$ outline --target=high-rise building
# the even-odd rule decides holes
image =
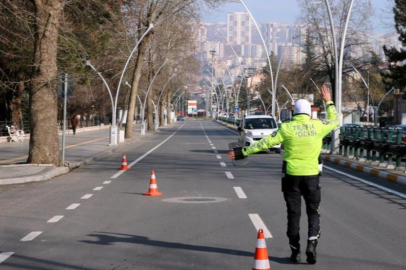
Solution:
[[[252,25],[250,17],[248,13],[244,12],[234,12],[232,13],[228,13],[227,20],[227,38],[229,42],[233,45],[247,45],[251,44]]]
[[[302,64],[304,57],[304,55],[302,51],[300,46],[289,43],[285,44],[282,44],[278,46],[278,61],[281,61],[282,58],[282,66],[285,68],[289,68]]]

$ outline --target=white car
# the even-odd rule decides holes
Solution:
[[[271,135],[274,132],[278,130],[278,126],[275,120],[272,116],[266,115],[249,115],[251,116],[246,116],[242,118],[240,125],[238,128],[239,134],[239,139],[238,137],[239,142],[242,142],[244,146],[248,146],[255,142],[260,140],[264,137]],[[276,154],[281,152],[281,145],[277,145],[269,150],[275,150]]]

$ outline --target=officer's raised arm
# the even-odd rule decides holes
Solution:
[[[331,99],[331,95],[330,90],[326,85],[322,85],[321,93],[322,97],[325,102],[327,111],[327,121],[324,123],[322,133],[322,137],[326,136],[329,133],[336,128],[339,124],[339,122],[336,109],[334,104]]]
[[[282,132],[279,130],[274,132],[270,135],[254,143],[247,147],[240,147],[232,149],[228,154],[228,158],[238,160],[243,159],[247,156],[273,147],[274,146],[282,143],[283,141],[283,137]]]

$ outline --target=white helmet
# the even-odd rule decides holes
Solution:
[[[311,116],[311,106],[309,102],[307,100],[303,99],[300,99],[296,101],[294,105],[295,106],[294,111],[294,115],[299,114],[306,114],[310,116]]]

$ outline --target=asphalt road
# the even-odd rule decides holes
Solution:
[[[306,264],[294,265],[289,262],[290,251],[285,233],[286,229],[286,211],[280,186],[282,156],[274,153],[262,153],[250,157],[250,164],[243,167],[234,167],[226,157],[228,143],[236,140],[236,134],[211,121],[185,121],[164,129],[133,145],[126,152],[131,169],[121,174],[118,170],[121,160],[121,154],[114,154],[84,166],[67,175],[42,183],[10,187],[0,193],[0,269],[166,269],[252,269],[256,240],[256,226],[269,230],[266,241],[272,269],[369,269],[406,269],[405,248],[406,200],[349,178],[327,170],[323,173],[321,214],[322,235],[318,248],[318,264],[311,266]],[[141,195],[148,190],[151,171],[155,169],[159,191],[163,192],[163,197],[147,197]],[[302,246],[306,245],[306,217],[302,216]],[[403,187],[387,186],[405,194]],[[370,176],[352,173],[369,181]],[[263,221],[263,225],[252,222],[259,219]]]

